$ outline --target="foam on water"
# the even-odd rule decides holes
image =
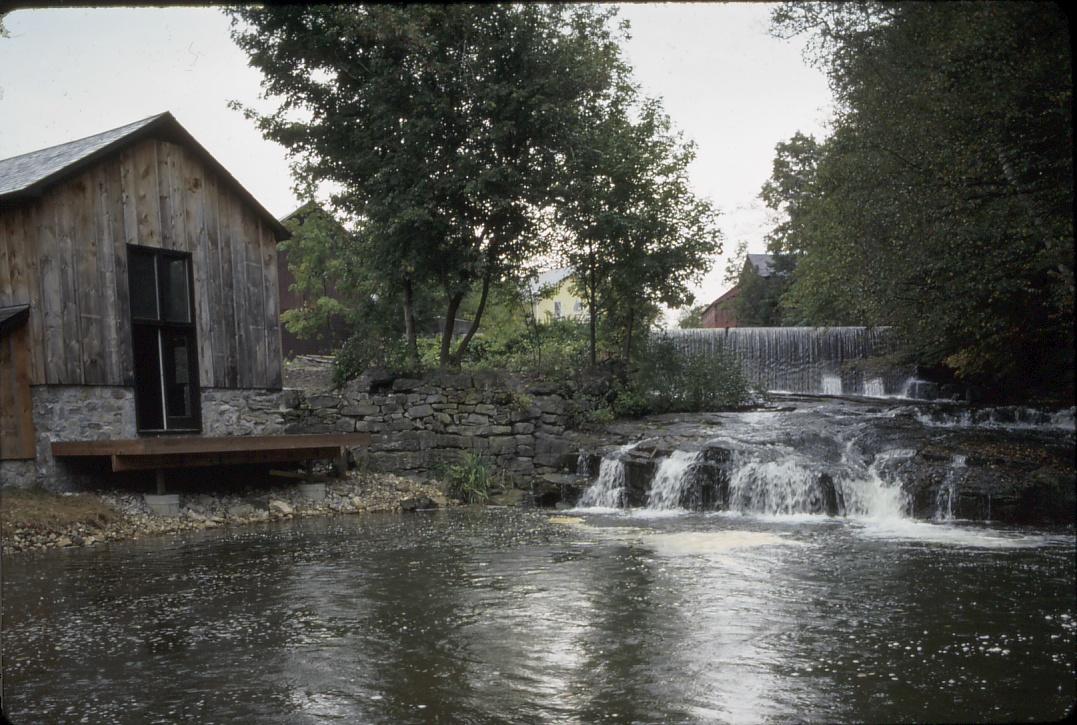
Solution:
[[[736,530],[725,531],[660,533],[643,536],[640,542],[653,549],[660,555],[671,556],[711,555],[724,553],[729,551],[753,547],[782,545],[799,546],[804,544],[767,532]]]
[[[899,521],[895,520],[867,522],[860,522],[856,529],[860,535],[870,538],[952,546],[964,548],[987,549],[1036,548],[1047,546],[1072,544],[1072,537],[994,529],[975,526],[921,521],[906,519]]]

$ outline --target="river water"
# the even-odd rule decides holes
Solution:
[[[1072,709],[1075,693],[1074,532],[965,523],[646,510],[547,512],[489,509],[311,519],[4,559],[3,640],[4,708],[14,722],[259,722],[516,722],[1001,721],[1058,719]]]

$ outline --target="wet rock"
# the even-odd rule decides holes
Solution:
[[[423,510],[437,509],[438,505],[431,497],[421,495],[402,500],[399,505],[401,510],[405,512],[413,512]]]
[[[825,513],[830,516],[837,516],[844,512],[844,505],[840,501],[840,494],[836,488],[833,478],[828,473],[822,473],[818,479],[818,483]]]
[[[491,496],[489,503],[492,505],[505,506],[519,506],[524,505],[528,500],[528,496],[525,491],[518,489],[510,489]]]
[[[230,518],[235,518],[237,519],[247,517],[254,513],[254,507],[246,503],[240,503],[238,504],[234,504],[228,507],[227,514]]]
[[[269,509],[270,513],[283,516],[294,515],[294,508],[286,502],[278,499],[269,501]]]

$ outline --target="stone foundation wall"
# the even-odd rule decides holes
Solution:
[[[434,373],[420,380],[373,374],[359,379],[336,393],[306,393],[298,391],[202,389],[203,434],[208,435],[266,435],[286,433],[370,432],[371,445],[352,451],[358,465],[369,470],[424,476],[459,461],[464,451],[480,453],[513,484],[525,488],[533,479],[575,468],[577,448],[563,436],[583,407],[566,386],[526,383],[499,373]],[[59,492],[102,484],[102,472],[55,460],[51,455],[50,442],[137,437],[133,388],[94,386],[37,386],[33,388],[33,412],[37,436],[37,460],[0,462],[0,486],[41,486]]]
[[[500,373],[486,372],[478,373],[433,373],[420,380],[368,374],[336,393],[314,394],[302,401],[288,428],[289,432],[369,432],[372,437],[370,446],[352,451],[358,464],[371,470],[416,475],[433,474],[438,467],[458,462],[465,450],[481,454],[517,486],[524,486],[535,477],[575,468],[577,451],[563,435],[584,407],[565,386],[526,383]]]
[[[101,482],[101,475],[97,471],[55,460],[51,453],[51,442],[57,441],[97,440],[138,437],[133,388],[105,386],[50,386],[32,387],[32,404],[36,438],[36,459],[32,461],[0,461],[0,486],[28,487],[38,485],[56,491],[76,490]],[[207,435],[251,435],[283,433],[289,422],[295,420],[295,409],[302,396],[296,391],[242,390],[206,388],[202,390],[203,433]]]
[[[253,390],[209,388],[202,390],[201,402],[203,434],[210,436],[231,435],[271,435],[284,433],[289,422],[295,419],[294,412],[302,398],[301,392],[294,390]]]

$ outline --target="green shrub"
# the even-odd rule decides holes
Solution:
[[[619,390],[614,405],[614,411],[621,415],[627,416],[666,412],[697,412],[744,406],[752,400],[752,389],[733,356],[721,351],[706,353],[686,353],[681,351],[668,339],[656,336],[649,339],[640,352],[623,389]]]
[[[652,401],[645,391],[640,386],[631,384],[615,387],[616,395],[611,406],[612,412],[618,417],[636,418],[656,411]]]
[[[611,407],[607,406],[603,406],[586,412],[577,421],[578,425],[585,428],[599,428],[609,424],[615,421],[617,415]]]
[[[479,454],[465,452],[459,463],[451,465],[442,473],[446,487],[446,493],[452,497],[471,504],[483,504],[487,502],[495,483],[486,460]]]

